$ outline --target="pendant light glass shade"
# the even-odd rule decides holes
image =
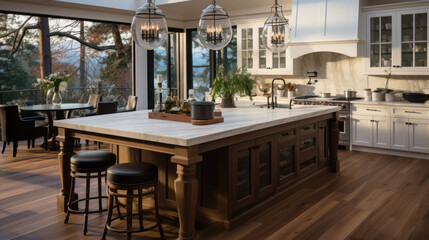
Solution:
[[[290,30],[288,20],[284,16],[282,11],[282,7],[278,4],[276,0],[274,5],[271,9],[271,13],[270,17],[266,21],[262,33],[262,42],[268,49],[274,53],[278,53],[283,51],[287,49],[290,44]]]
[[[168,28],[166,19],[162,12],[153,2],[153,0],[148,0],[146,4],[136,10],[131,26],[133,36],[133,40],[141,47],[150,50],[157,48],[164,44],[167,38],[168,34]]]
[[[202,44],[206,47],[212,50],[219,50],[223,48],[228,45],[232,38],[232,29],[230,19],[227,12],[222,8],[216,4],[216,1],[212,1],[212,4],[202,11],[200,18],[198,29],[198,36]]]

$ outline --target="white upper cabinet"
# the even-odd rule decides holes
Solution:
[[[392,75],[429,75],[428,60],[428,19],[429,7],[405,10],[389,11],[382,11],[367,13],[366,21],[367,35],[367,54],[368,60],[366,73],[376,75],[380,74],[385,75],[384,69],[392,67]]]
[[[292,21],[291,25],[292,33],[291,39],[292,45],[292,57],[296,58],[308,53],[325,51],[341,53],[351,57],[362,56],[361,49],[364,49],[359,42],[358,30],[359,20],[359,0],[294,0],[292,8]]]
[[[278,53],[273,53],[266,48],[262,41],[262,33],[264,22],[240,24],[237,25],[237,62],[239,67],[246,66],[249,72],[253,75],[288,75],[299,74],[299,67],[298,60],[295,60],[290,57],[290,47],[285,51]]]

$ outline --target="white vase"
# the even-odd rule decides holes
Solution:
[[[288,91],[288,98],[293,98],[294,96],[294,91]]]
[[[388,102],[393,102],[394,100],[394,93],[386,93],[385,96],[385,101]]]
[[[382,92],[372,92],[372,101],[374,102],[378,102],[382,101]]]

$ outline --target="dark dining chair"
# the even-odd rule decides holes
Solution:
[[[98,103],[97,114],[98,115],[109,114],[113,113],[117,113],[118,111],[117,107],[118,105],[118,101],[102,101]]]
[[[44,137],[44,142],[45,150],[47,150],[47,143],[48,133],[47,128],[43,126],[39,127],[35,127],[35,120],[24,120],[20,118],[18,109],[18,105],[0,105],[0,119],[1,123],[2,135],[3,146],[2,153],[4,153],[6,146],[8,142],[13,142],[13,157],[16,157],[18,145],[18,141],[27,140],[27,141],[32,140],[39,137]]]
[[[127,106],[124,108],[126,109],[122,109],[118,112],[125,112],[136,111],[136,109],[138,98],[139,97],[135,96],[130,95],[128,98]]]

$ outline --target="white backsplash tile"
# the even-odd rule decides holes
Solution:
[[[358,96],[363,96],[363,88],[377,89],[376,88],[385,88],[386,76],[367,76],[363,74],[365,69],[364,62],[364,58],[351,58],[347,56],[335,53],[329,53],[315,53],[306,55],[302,57],[302,76],[257,76],[258,82],[270,82],[275,77],[283,77],[288,82],[296,83],[298,85],[297,90],[298,95],[320,95],[320,92],[329,92],[333,95],[339,94],[343,94],[344,90],[350,89],[358,91]],[[388,87],[395,90],[410,91],[420,91],[429,88],[429,76],[391,76]],[[318,71],[317,83],[311,85],[307,85],[308,78],[305,77],[306,73],[312,71]]]

